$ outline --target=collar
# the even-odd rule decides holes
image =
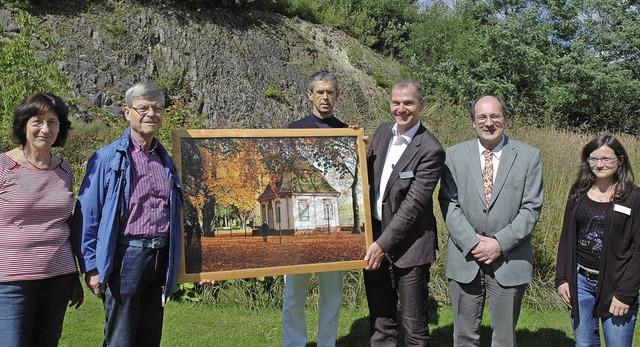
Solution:
[[[501,152],[504,147],[505,143],[505,134],[504,136],[503,134],[502,139],[498,145],[494,147],[491,151],[492,152],[494,157],[499,160],[501,155]],[[486,150],[478,139],[477,139],[479,155],[483,157],[484,156],[483,152]]]
[[[129,143],[129,148],[133,150],[134,151],[140,151],[144,152],[144,149],[142,145],[130,134],[129,135],[130,140]],[[151,144],[150,148],[149,153],[153,153],[157,149],[158,143],[157,139],[154,137]]]
[[[421,125],[421,122],[417,122],[413,127],[403,134],[398,136],[397,131],[397,124],[396,122],[392,128],[393,140],[394,143],[401,139],[407,143],[407,144],[410,143]]]

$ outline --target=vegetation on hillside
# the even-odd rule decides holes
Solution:
[[[68,91],[67,85],[68,81],[56,64],[60,57],[55,54],[55,50],[51,50],[52,40],[50,34],[37,32],[38,20],[26,13],[21,13],[17,16],[18,34],[5,41],[0,41],[0,105],[0,149],[8,149],[10,145],[10,138],[13,115],[13,109],[28,95],[40,92],[47,92],[65,96]],[[37,56],[36,54],[41,48],[51,52],[48,56]]]
[[[143,6],[173,7],[186,13],[219,6],[243,11],[254,9],[276,12],[341,29],[365,45],[401,60],[406,68],[405,75],[422,82],[431,101],[444,102],[463,107],[481,94],[496,94],[507,100],[517,115],[534,124],[558,126],[573,129],[619,131],[634,134],[640,133],[640,11],[635,1],[599,0],[516,0],[456,1],[453,8],[442,5],[421,8],[413,0],[224,0],[217,2],[202,0],[168,1],[146,0],[130,0]],[[30,9],[37,3],[24,0],[2,0],[0,4],[7,8]],[[385,86],[393,81],[380,81]]]
[[[407,68],[407,75],[423,83],[431,100],[464,106],[482,94],[496,94],[507,100],[517,115],[535,124],[554,125],[571,129],[620,131],[633,134],[640,134],[640,9],[635,1],[601,0],[518,0],[512,1],[490,0],[483,1],[461,0],[452,8],[442,5],[419,8],[415,1],[405,0],[224,0],[222,6],[242,8],[250,7],[266,9],[341,29],[368,46],[401,59]],[[193,0],[191,4],[205,5],[206,1]]]

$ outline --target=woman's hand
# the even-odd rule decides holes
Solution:
[[[77,309],[82,305],[84,298],[84,291],[83,291],[81,282],[79,277],[77,277],[76,281],[74,281],[72,292],[72,295],[70,300],[69,307],[74,307],[75,305],[75,309]]]
[[[626,315],[629,311],[629,305],[624,304],[620,301],[614,296],[612,299],[611,305],[609,311],[614,316],[622,316]]]
[[[557,288],[558,293],[566,305],[570,308],[571,308],[571,300],[569,284],[567,283],[563,283]]]

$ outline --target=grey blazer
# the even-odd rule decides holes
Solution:
[[[477,234],[496,238],[504,254],[492,263],[496,279],[503,286],[514,286],[529,283],[532,277],[532,255],[531,234],[538,220],[543,202],[543,187],[541,155],[538,149],[524,143],[512,140],[505,136],[505,142],[494,184],[492,198],[488,209],[485,204],[479,150],[479,144],[477,139],[464,142],[448,148],[446,154],[445,170],[441,183],[439,201],[449,234],[447,252],[446,277],[461,283],[470,283],[476,276],[480,266],[471,253],[472,248],[479,242]]]

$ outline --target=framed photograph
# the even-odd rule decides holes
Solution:
[[[205,279],[218,280],[364,268],[367,264],[363,259],[372,240],[367,177],[366,152],[363,129],[273,129],[257,130],[222,129],[218,130],[178,130],[173,132],[173,157],[178,168],[184,193],[182,253],[179,282],[197,282]]]

